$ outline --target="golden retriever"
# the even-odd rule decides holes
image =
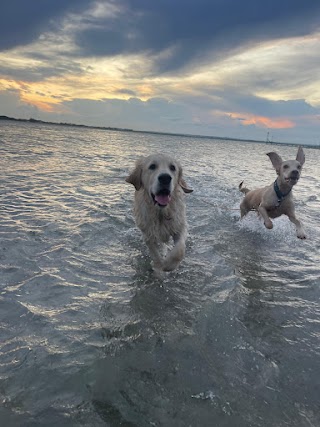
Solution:
[[[126,179],[127,182],[135,186],[134,211],[135,221],[137,226],[142,232],[146,243],[149,249],[155,271],[171,271],[177,268],[184,257],[185,253],[185,245],[187,234],[187,226],[185,210],[184,193],[191,193],[193,190],[187,187],[186,183],[182,177],[182,169],[179,163],[174,159],[167,155],[161,154],[154,154],[147,157],[143,157],[137,160],[135,167],[131,174]],[[175,244],[165,257],[163,254],[164,244],[169,242],[171,236]]]

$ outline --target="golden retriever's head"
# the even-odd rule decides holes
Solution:
[[[155,204],[161,207],[165,207],[170,203],[172,195],[178,185],[182,188],[184,192],[189,193],[194,190],[188,188],[182,177],[182,169],[179,163],[175,159],[163,154],[154,154],[147,157],[140,158],[137,162],[134,170],[126,179],[127,182],[133,184],[136,190],[144,189],[150,196]]]

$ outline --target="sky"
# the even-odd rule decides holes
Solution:
[[[1,4],[0,19],[0,114],[18,118],[32,118],[49,121],[164,132],[265,140],[320,145],[320,0],[79,0],[10,0]]]

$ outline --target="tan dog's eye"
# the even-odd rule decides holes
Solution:
[[[288,169],[289,167],[290,166],[286,164],[282,167],[285,169]]]
[[[149,167],[150,170],[155,170],[157,166],[156,165],[155,163],[152,163]]]
[[[298,165],[297,168],[298,169],[300,170],[301,169],[301,165]]]
[[[171,164],[170,166],[170,170],[174,172],[176,169],[175,165]]]

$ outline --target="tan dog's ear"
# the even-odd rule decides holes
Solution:
[[[281,157],[275,152],[269,152],[267,154],[271,161],[273,166],[278,174],[280,173],[280,167],[283,161]]]
[[[299,146],[297,154],[296,159],[301,165],[302,166],[304,164],[305,160],[305,155],[303,150],[301,146]]]
[[[138,192],[142,186],[142,167],[143,159],[139,159],[136,163],[135,169],[131,172],[131,174],[124,180],[127,182],[133,185]]]
[[[182,177],[179,181],[179,184],[185,193],[189,193],[193,192],[193,189],[189,188],[187,184],[183,178]]]

